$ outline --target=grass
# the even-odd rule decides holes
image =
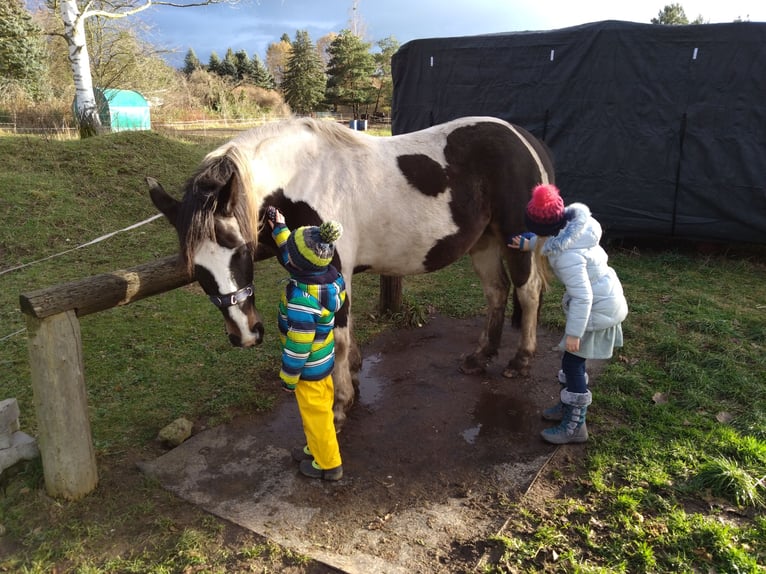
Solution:
[[[555,494],[543,500],[504,501],[508,522],[501,535],[487,541],[495,551],[486,572],[762,572],[766,563],[766,385],[766,268],[762,246],[733,246],[704,252],[678,245],[662,249],[639,244],[613,243],[607,249],[628,293],[631,313],[624,326],[626,346],[600,375],[589,418],[593,431],[584,456],[542,475]],[[308,561],[184,504],[129,467],[132,461],[154,454],[154,437],[163,425],[182,415],[206,427],[224,422],[241,413],[268,410],[275,400],[278,350],[272,337],[254,354],[231,348],[222,334],[219,313],[191,286],[81,319],[85,372],[101,482],[97,491],[77,503],[51,500],[44,493],[40,463],[24,464],[0,480],[0,572],[224,572],[308,568]],[[182,141],[148,133],[122,133],[79,141],[51,141],[21,137],[0,137],[0,271],[60,252],[155,214],[143,178],[149,174],[174,191],[216,141]],[[0,276],[0,398],[17,397],[22,411],[21,430],[36,433],[23,318],[18,309],[18,294],[63,282],[131,266],[173,253],[177,238],[166,222],[159,220],[93,245]],[[446,270],[405,281],[403,313],[387,318],[377,314],[378,279],[364,274],[355,278],[355,307],[361,344],[384,329],[421,323],[433,311],[460,318],[482,313],[481,288],[466,259]],[[282,272],[272,261],[258,265],[258,306],[267,314],[277,296]],[[542,310],[542,323],[561,330],[560,285],[554,283]]]

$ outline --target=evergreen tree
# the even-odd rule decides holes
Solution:
[[[188,76],[192,74],[195,70],[202,68],[202,65],[196,54],[194,50],[190,48],[187,53],[184,60],[184,66],[182,70],[184,74]]]
[[[233,50],[230,48],[228,48],[224,58],[220,65],[218,70],[218,74],[225,77],[229,77],[233,79],[237,79],[237,67],[235,58]]]
[[[287,63],[282,84],[285,100],[294,112],[300,114],[306,114],[315,111],[323,101],[326,84],[326,78],[323,71],[323,67],[315,46],[311,40],[307,31],[297,31],[292,47],[292,51]]]
[[[365,42],[348,30],[343,30],[327,49],[331,57],[327,70],[328,79],[327,84],[327,100],[337,105],[341,104],[351,106],[355,118],[359,118],[360,106],[374,102],[375,93],[371,79],[375,71],[375,61],[373,56],[370,52],[371,45]]]
[[[47,92],[46,84],[47,72],[45,49],[40,30],[33,22],[20,0],[1,0],[0,5],[0,95],[14,84],[34,99],[42,98]]]
[[[208,68],[207,66],[208,71],[214,74],[220,75],[221,61],[219,57],[214,50],[209,57]]]
[[[245,50],[239,50],[233,54],[236,71],[236,78],[239,80],[249,79],[251,82],[254,74],[253,64]]]
[[[273,76],[263,64],[257,54],[254,54],[251,61],[252,69],[252,81],[255,85],[268,90],[272,90],[276,89],[276,84]]]

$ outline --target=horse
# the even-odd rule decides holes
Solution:
[[[254,303],[253,263],[276,255],[276,246],[265,221],[266,206],[274,206],[282,212],[290,229],[334,219],[343,225],[343,236],[337,241],[333,264],[345,277],[348,300],[335,317],[336,362],[333,373],[335,388],[334,418],[339,432],[355,399],[362,359],[354,338],[351,309],[353,274],[367,272],[388,276],[406,276],[436,271],[469,254],[487,302],[486,319],[475,350],[463,358],[459,370],[468,374],[481,374],[498,352],[512,283],[513,291],[512,325],[521,328],[519,347],[502,374],[507,377],[528,375],[530,362],[537,348],[536,328],[545,279],[544,266],[537,253],[522,252],[507,247],[507,238],[524,231],[524,210],[534,185],[554,182],[552,158],[545,145],[522,127],[491,117],[463,117],[404,135],[374,136],[332,121],[299,117],[271,122],[244,132],[209,153],[184,185],[181,201],[168,194],[157,180],[147,177],[151,201],[178,232],[181,260],[224,316],[226,331],[233,346],[251,347],[263,342],[264,326]]]

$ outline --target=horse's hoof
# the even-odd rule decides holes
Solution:
[[[475,356],[472,355],[465,358],[462,364],[459,368],[460,372],[467,375],[475,375],[484,373],[486,369],[486,364],[482,364]]]
[[[530,374],[530,368],[528,364],[525,364],[520,366],[513,362],[510,363],[505,369],[502,374],[504,378],[511,378],[528,377]]]

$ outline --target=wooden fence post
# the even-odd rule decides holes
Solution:
[[[402,278],[398,276],[380,276],[380,283],[379,308],[381,313],[391,312],[392,313],[397,313],[401,311],[402,303]]]
[[[87,404],[79,317],[123,305],[186,285],[194,280],[179,262],[177,254],[124,270],[120,270],[20,295],[20,309],[26,315],[31,376],[39,431],[39,443],[47,492],[52,496],[73,500],[83,497],[96,487],[98,478]]]
[[[76,500],[86,495],[96,487],[98,480],[95,453],[93,449],[84,376],[82,346],[79,322],[75,311],[70,310],[41,319],[27,315],[28,343],[32,384],[39,431],[39,443],[47,491],[50,496]]]

